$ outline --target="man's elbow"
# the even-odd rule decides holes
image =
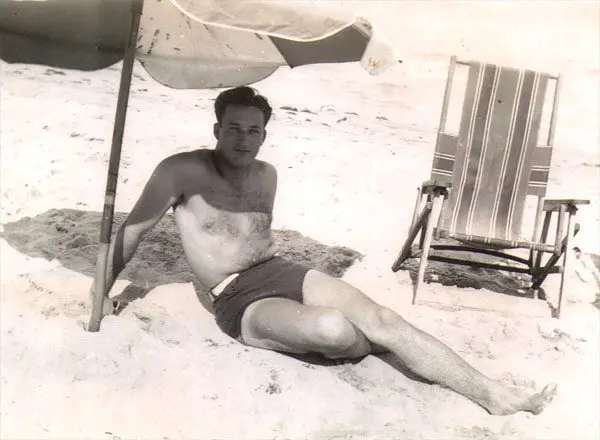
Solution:
[[[146,230],[138,225],[130,225],[124,224],[117,233],[115,244],[116,249],[121,248],[119,253],[123,256],[124,261],[122,262],[125,264],[132,258],[139,244],[142,240],[147,230]]]
[[[133,223],[128,220],[123,225],[123,232],[124,238],[130,241],[134,242],[142,240],[145,235],[150,231],[156,222],[154,219],[147,220],[147,221]]]

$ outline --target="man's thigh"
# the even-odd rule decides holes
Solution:
[[[310,306],[285,298],[274,297],[260,300],[251,304],[244,312],[241,324],[241,342],[255,347],[300,354],[315,350],[311,334],[323,309],[316,307]]]
[[[303,285],[303,303],[308,306],[334,308],[341,311],[347,318],[354,323],[359,322],[376,314],[380,306],[362,292],[348,283],[338,278],[333,277],[316,270],[310,270],[306,275]]]

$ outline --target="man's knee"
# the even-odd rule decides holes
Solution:
[[[377,343],[382,340],[387,340],[392,333],[397,336],[400,334],[406,333],[406,330],[410,328],[410,325],[398,314],[389,308],[377,305],[370,310],[365,312],[365,318],[361,329],[370,340]]]
[[[325,309],[318,312],[314,320],[314,325],[312,329],[312,336],[315,341],[324,348],[345,350],[358,342],[358,334],[356,329],[350,321],[345,318],[341,311],[334,309]]]

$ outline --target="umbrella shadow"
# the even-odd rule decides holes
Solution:
[[[93,278],[95,274],[99,231],[102,213],[98,212],[69,209],[52,209],[34,217],[26,217],[3,225],[3,231],[0,235],[10,246],[30,257],[43,258],[49,261],[58,260],[63,267]],[[133,258],[118,278],[132,282],[115,299],[125,304],[145,297],[151,290],[160,285],[176,283],[191,283],[202,305],[212,312],[207,289],[198,282],[190,269],[185,257],[173,215],[169,213],[144,237]],[[273,230],[274,236],[279,246],[281,256],[324,272],[335,277],[341,277],[354,262],[362,258],[361,254],[346,247],[328,246],[292,230]],[[127,213],[117,212],[114,216],[114,224],[118,226],[125,221]]]

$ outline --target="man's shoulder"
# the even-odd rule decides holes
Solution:
[[[277,173],[275,166],[268,162],[256,159],[257,168],[261,173],[272,174],[276,175]]]
[[[206,149],[199,149],[195,150],[182,152],[171,155],[165,158],[159,163],[158,167],[163,169],[166,171],[181,171],[184,166],[186,168],[200,165],[201,166],[207,162],[210,150]]]
[[[267,162],[263,161],[256,160],[257,170],[256,176],[257,175],[262,187],[273,193],[276,191],[277,183],[277,172],[275,167],[271,164]]]

